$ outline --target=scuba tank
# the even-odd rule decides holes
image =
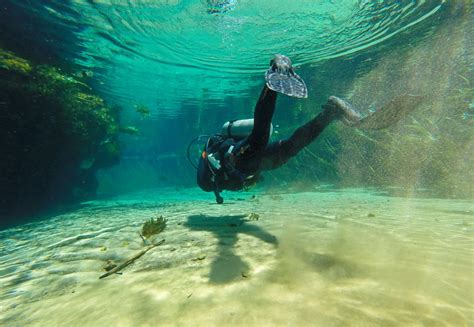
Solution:
[[[254,125],[254,119],[227,121],[222,127],[222,134],[206,135],[202,135],[197,137],[190,142],[187,149],[187,156],[189,161],[198,171],[198,184],[204,191],[213,191],[216,197],[216,203],[221,204],[224,200],[220,195],[220,189],[218,183],[218,178],[240,180],[244,188],[246,183],[257,180],[254,175],[248,175],[243,174],[239,171],[227,160],[221,161],[228,155],[232,157],[235,146],[252,132]],[[201,154],[199,162],[196,164],[190,159],[190,149],[195,142],[199,142],[203,137],[208,139]],[[218,153],[223,142],[228,142],[229,146],[225,153]],[[272,135],[274,125],[270,124],[269,137]],[[207,169],[207,172],[200,173],[201,169]],[[234,190],[231,187],[226,189]]]
[[[203,137],[208,139],[204,148],[204,152],[207,154],[210,143],[221,142],[228,138],[232,138],[238,141],[248,136],[251,132],[253,128],[254,124],[254,119],[243,119],[241,120],[232,120],[225,123],[222,127],[222,134],[204,135],[200,135],[189,142],[187,149],[187,158],[191,165],[196,169],[198,169],[198,165],[191,158],[190,154],[191,148],[195,143],[200,141]],[[273,126],[274,125],[270,124],[269,136],[271,136],[273,132]],[[202,148],[199,150],[202,156]],[[218,164],[214,166],[217,168]]]
[[[226,137],[238,139],[242,139],[249,135],[253,129],[254,123],[254,119],[231,120],[225,123],[222,127],[222,134]],[[269,136],[271,136],[273,131],[273,126],[274,125],[270,124],[270,129]]]

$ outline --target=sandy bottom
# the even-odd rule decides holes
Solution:
[[[434,199],[393,198],[365,190],[352,190],[290,194],[257,194],[253,200],[250,193],[226,194],[226,204],[214,205],[212,195],[190,190],[156,190],[108,200],[84,203],[80,208],[44,220],[0,232],[0,326],[246,326],[340,326],[442,325],[461,326],[474,325],[474,210],[472,202]],[[107,262],[121,263],[143,249],[144,245],[138,234],[144,221],[161,214],[168,219],[167,227],[156,240],[166,239],[165,243],[151,250],[118,274],[99,279]],[[249,220],[249,213],[258,213],[259,220]]]

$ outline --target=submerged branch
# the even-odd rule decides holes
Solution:
[[[109,276],[116,273],[126,267],[132,263],[137,259],[153,248],[162,244],[165,242],[165,238],[157,243],[148,246],[144,249],[123,263],[112,269],[99,277],[99,279],[101,279]]]

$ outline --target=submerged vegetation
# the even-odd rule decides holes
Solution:
[[[147,239],[154,235],[161,233],[165,228],[166,227],[167,219],[166,219],[162,216],[158,217],[156,217],[156,220],[152,218],[148,220],[143,224],[142,229],[141,235]]]
[[[11,217],[24,214],[33,214],[54,204],[68,203],[87,198],[95,194],[97,183],[94,175],[98,169],[116,164],[120,159],[119,130],[119,108],[109,106],[84,83],[54,67],[46,65],[37,65],[0,48],[0,103],[3,125],[1,133],[2,145],[1,181],[2,187],[1,202],[2,216]]]

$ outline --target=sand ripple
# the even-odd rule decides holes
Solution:
[[[371,325],[419,324],[424,325],[473,325],[473,291],[474,218],[472,204],[466,201],[396,198],[378,195],[365,190],[349,190],[337,192],[257,195],[256,200],[245,194],[231,198],[222,206],[212,204],[212,200],[192,189],[176,192],[152,191],[106,201],[88,202],[78,210],[0,232],[0,323],[7,325],[83,325],[100,326],[108,324],[125,326],[155,325],[159,322],[163,325],[336,325],[340,324]],[[157,239],[167,239],[164,244],[151,250],[117,275],[98,280],[108,262],[121,263],[143,249],[144,245],[138,234],[143,221],[157,215],[168,217],[168,227]],[[251,211],[260,214],[259,220],[249,220]]]

